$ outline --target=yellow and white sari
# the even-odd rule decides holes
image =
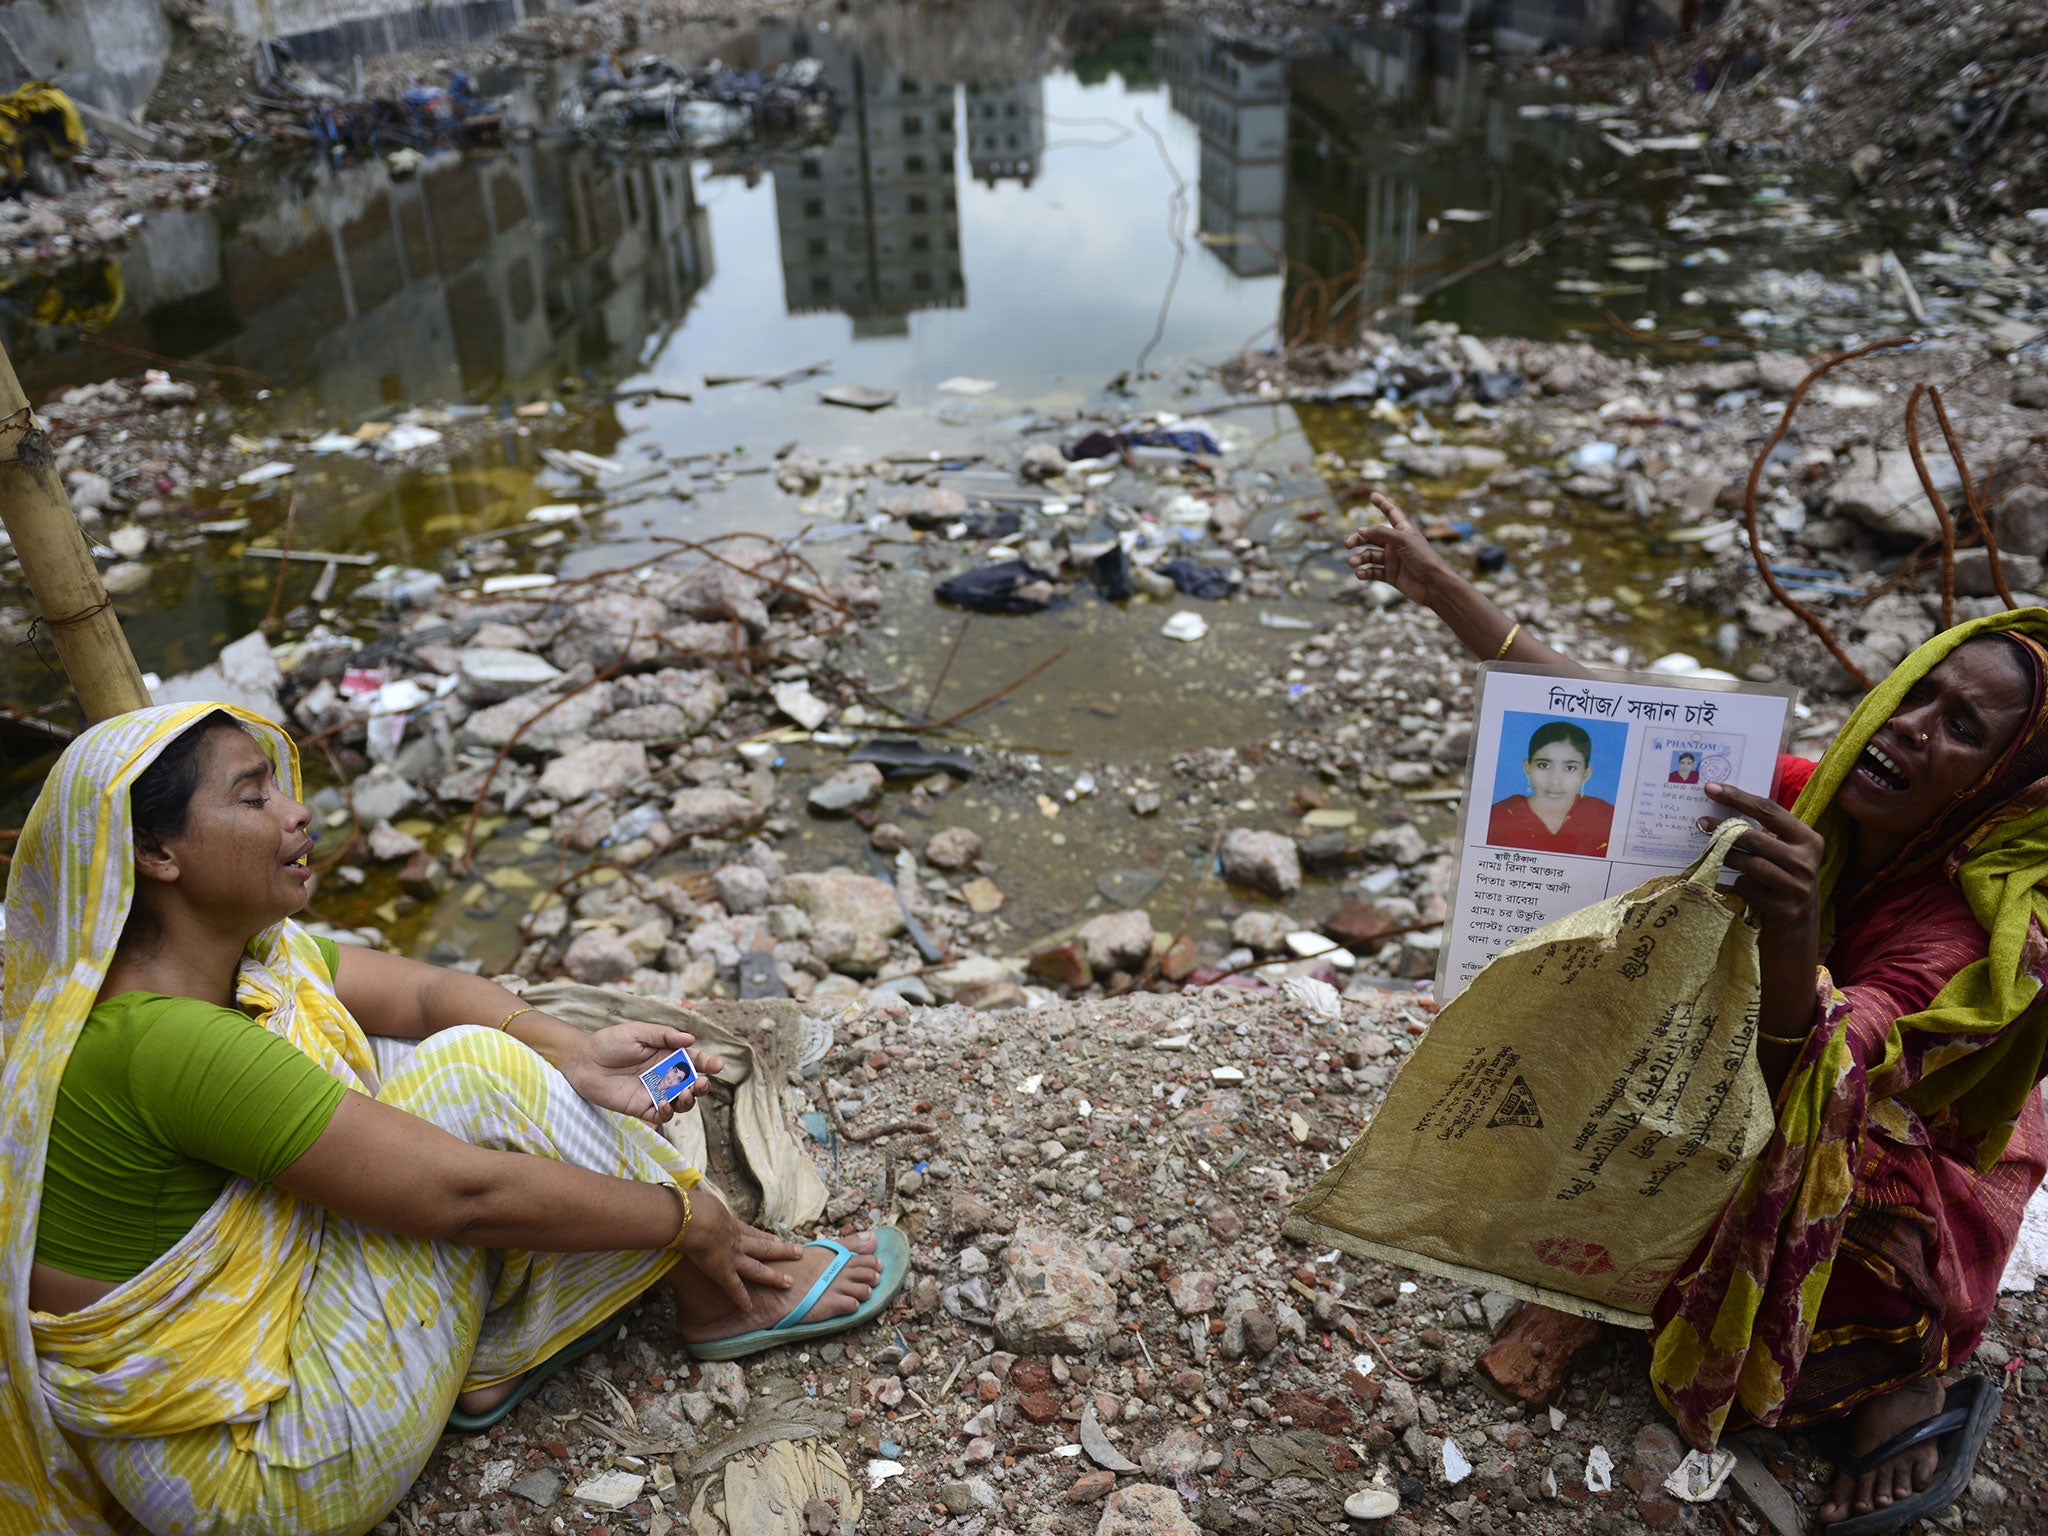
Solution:
[[[134,886],[129,788],[167,743],[217,705],[194,704],[140,710],[93,726],[64,752],[23,828],[9,877],[0,1045],[0,1536],[90,1536],[138,1527],[160,1535],[365,1533],[397,1502],[432,1452],[457,1393],[513,1377],[619,1310],[676,1262],[658,1251],[571,1255],[494,1251],[390,1235],[329,1214],[246,1178],[233,1178],[200,1222],[166,1254],[87,1310],[59,1317],[29,1311],[27,1292],[53,1107],[66,1060],[106,978]],[[241,1006],[353,1088],[424,1117],[474,1144],[556,1158],[618,1177],[690,1185],[699,1177],[658,1133],[587,1104],[538,1055],[489,1027],[445,1030],[415,1049],[376,1050],[337,999],[316,945],[290,920],[252,940],[237,983]],[[298,764],[291,740],[270,723],[234,710],[272,759],[280,782],[297,795]]]

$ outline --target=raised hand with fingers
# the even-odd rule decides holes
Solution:
[[[1370,499],[1373,506],[1387,518],[1387,525],[1358,528],[1346,536],[1347,559],[1361,581],[1385,581],[1411,599],[1434,608],[1440,593],[1447,587],[1446,578],[1455,581],[1456,575],[1397,503],[1382,493],[1374,492]]]
[[[1824,843],[1820,833],[1773,800],[1743,791],[1730,783],[1705,784],[1705,793],[1719,805],[1754,822],[1752,829],[1742,834],[1728,853],[1728,867],[1738,875],[1733,888],[1754,914],[1766,935],[1817,936],[1819,921],[1819,875]],[[1716,818],[1700,818],[1701,829],[1711,828]]]

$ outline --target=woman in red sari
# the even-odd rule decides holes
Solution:
[[[1790,1427],[1846,1418],[1848,1443],[1820,1518],[1842,1536],[1892,1528],[1952,1498],[1997,1405],[1983,1376],[1942,1383],[1979,1343],[2028,1198],[2048,1171],[2048,1138],[2039,1086],[2048,1045],[2048,870],[2048,611],[2032,608],[1963,625],[1924,644],[1859,706],[1819,764],[1784,759],[1776,802],[1717,783],[1702,786],[1717,806],[1755,822],[1730,855],[1737,890],[1760,925],[1759,1065],[1778,1096],[1778,1130],[1731,1203],[1658,1304],[1650,1373],[1659,1397],[1695,1446],[1748,1423]],[[1440,559],[1391,500],[1373,497],[1390,526],[1356,531],[1347,539],[1360,578],[1384,580],[1439,614],[1476,655],[1579,669],[1510,620]]]

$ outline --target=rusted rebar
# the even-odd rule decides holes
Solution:
[[[1927,389],[1923,381],[1913,385],[1905,410],[1904,429],[1909,453],[1922,487],[1936,514],[1939,526],[1942,551],[1940,591],[1941,595],[1941,629],[1946,630],[1954,625],[1954,574],[1955,532],[1953,518],[1927,467],[1918,434],[1917,417],[1920,402]]]
[[[1071,647],[1064,645],[1042,660],[1016,679],[961,710],[942,719],[912,727],[919,730],[940,730],[954,725],[998,701],[1034,678],[1065,656]]]
[[[1771,570],[1760,539],[1757,496],[1764,467],[1789,430],[1796,410],[1813,384],[1831,370],[1847,362],[1878,351],[1909,344],[1916,338],[1902,335],[1873,342],[1833,356],[1814,366],[1788,398],[1777,427],[1753,461],[1743,495],[1744,524],[1748,545],[1762,581],[1773,597],[1809,629],[1843,668],[1866,691],[1874,682],[1850,657],[1825,623],[1786,590]]]
[[[1938,386],[1930,386],[1928,396],[1951,458],[1957,469],[1966,504],[1985,545],[1990,573],[1999,596],[2008,610],[2018,606],[2010,590],[2003,567],[2001,553],[1988,511],[1970,473],[1959,439],[1949,418]]]

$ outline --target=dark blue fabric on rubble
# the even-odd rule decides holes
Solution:
[[[1197,599],[1220,599],[1229,595],[1232,586],[1227,572],[1187,556],[1180,556],[1163,563],[1159,568],[1160,572],[1170,578],[1181,593]]]

